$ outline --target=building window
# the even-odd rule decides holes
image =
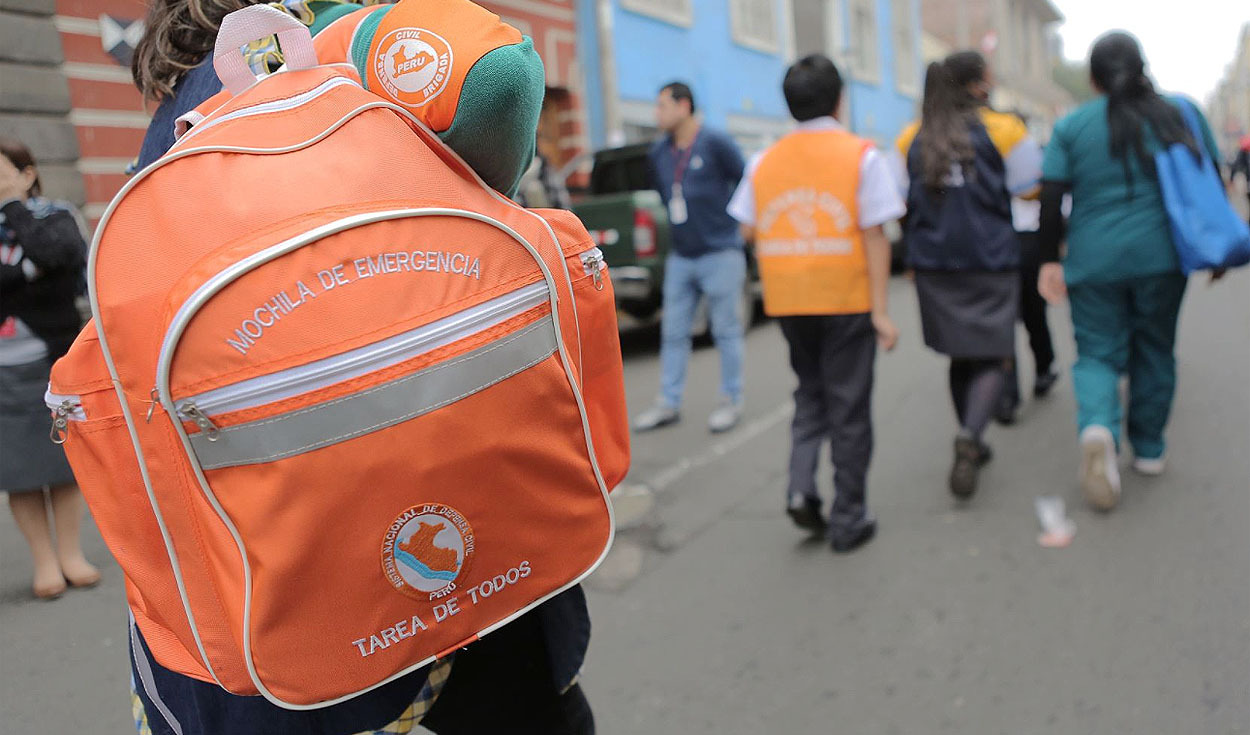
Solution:
[[[672,23],[681,26],[691,26],[693,22],[692,0],[621,0],[622,6],[626,9]]]
[[[893,41],[895,65],[895,82],[899,93],[915,96],[919,91],[916,51],[917,45],[915,22],[912,11],[912,0],[892,0]]]
[[[732,35],[735,42],[745,46],[769,53],[775,53],[778,49],[777,10],[775,0],[729,0]]]
[[[852,71],[855,77],[864,81],[876,81],[880,80],[879,61],[879,44],[876,11],[876,0],[852,0],[850,10],[850,36],[849,41]]]

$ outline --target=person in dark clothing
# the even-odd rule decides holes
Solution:
[[[1013,197],[1011,205],[1013,225],[1020,243],[1021,262],[1020,271],[1020,318],[1026,329],[1035,365],[1033,395],[1037,399],[1047,397],[1059,377],[1053,370],[1055,356],[1052,339],[1047,321],[1046,302],[1037,291],[1037,279],[1040,266],[1040,251],[1037,240],[1040,216],[1040,200]],[[1014,425],[1021,400],[1017,359],[1013,358],[1010,365],[1003,397],[996,418],[1002,425]],[[1027,124],[1025,117],[1017,115]]]
[[[986,63],[978,52],[959,52],[928,67],[922,119],[905,130],[897,143],[909,178],[905,231],[909,262],[914,268],[925,342],[931,349],[951,357],[949,383],[960,428],[955,440],[949,487],[954,496],[965,498],[976,492],[980,468],[992,457],[982,435],[999,406],[1014,348],[1016,320],[1019,308],[1019,245],[1011,220],[1010,198],[1036,190],[1040,177],[1041,150],[1018,117],[993,111],[986,106],[990,87]]]
[[[1243,177],[1243,181],[1245,185],[1248,204],[1250,206],[1250,134],[1241,137],[1239,144],[1239,150],[1230,168],[1230,183],[1234,181],[1239,174]]]
[[[140,735],[306,735],[399,735],[413,732],[417,724],[440,735],[479,733],[515,733],[519,735],[593,735],[595,728],[590,706],[578,681],[589,642],[591,625],[583,589],[575,585],[510,623],[437,662],[339,704],[315,710],[294,711],[281,708],[258,696],[236,696],[214,684],[196,680],[165,668],[155,660],[133,619],[129,631],[133,691]],[[160,102],[144,140],[135,168],[142,169],[157,161],[174,143],[174,121],[221,90],[211,56],[216,27],[225,14],[250,2],[246,0],[167,0],[153,4],[147,34],[136,52],[135,77],[147,99]],[[297,16],[315,33],[359,5],[323,0],[300,4],[308,12]],[[176,26],[184,36],[174,40],[169,35]],[[521,170],[500,179],[519,180]],[[280,56],[269,60],[274,68],[282,62]],[[209,24],[200,26],[195,18],[208,18]]]
[[[58,597],[68,586],[89,587],[100,580],[100,572],[85,559],[79,540],[84,506],[63,449],[49,440],[50,419],[44,398],[52,363],[65,353],[83,324],[75,303],[80,292],[86,259],[86,248],[79,216],[71,205],[42,198],[38,172],[28,147],[15,140],[0,137],[0,434],[4,446],[0,458],[0,490],[8,491],[9,507],[29,546],[34,564],[33,593],[43,599]],[[50,497],[54,523],[50,523],[45,503],[45,487]]]

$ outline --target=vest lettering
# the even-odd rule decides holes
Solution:
[[[865,313],[871,311],[871,296],[861,232],[858,226],[857,197],[860,162],[870,143],[839,129],[818,132],[804,131],[785,136],[765,153],[751,178],[755,194],[757,249],[766,312],[772,316]],[[827,176],[828,171],[846,172],[839,176]]]

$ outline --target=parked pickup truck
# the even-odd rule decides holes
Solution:
[[[640,322],[652,321],[658,316],[661,305],[665,258],[671,245],[668,217],[659,195],[650,186],[647,157],[650,144],[636,144],[595,153],[589,187],[583,196],[575,196],[573,208],[603,252],[611,273],[619,311]],[[752,258],[749,267],[750,278],[743,294],[742,313],[753,317],[759,296],[758,273]],[[695,334],[702,334],[708,329],[703,307],[695,321]]]

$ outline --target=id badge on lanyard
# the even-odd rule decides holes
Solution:
[[[684,157],[680,152],[675,151],[677,158],[674,174],[674,180],[669,201],[669,219],[671,224],[678,225],[684,224],[688,219],[688,210],[683,191],[683,183],[685,174],[693,154],[693,150],[698,139],[697,132],[695,137],[690,146],[684,153]]]
[[[669,203],[669,219],[671,224],[679,225],[685,223],[688,218],[688,213],[685,199],[682,191],[682,187],[680,183],[674,183]]]

